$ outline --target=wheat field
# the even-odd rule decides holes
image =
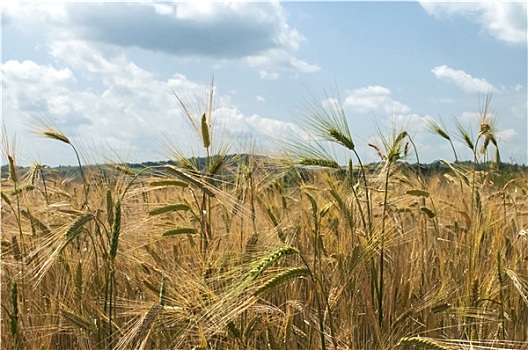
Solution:
[[[461,128],[455,131],[475,156],[472,162],[441,162],[437,170],[421,168],[412,138],[404,130],[382,139],[381,145],[371,145],[381,157],[379,163],[366,165],[358,155],[341,107],[336,105],[327,110],[316,108],[308,124],[316,136],[344,148],[350,155],[348,164],[340,165],[314,146],[293,143],[289,159],[252,156],[230,156],[215,142],[209,109],[201,116],[188,115],[207,157],[190,159],[176,155],[174,162],[141,168],[118,164],[86,166],[79,159],[79,172],[67,178],[39,164],[26,171],[17,167],[14,154],[5,146],[8,172],[2,179],[1,298],[2,312],[1,347],[10,349],[528,349],[528,176],[524,170],[501,166],[493,125],[483,110],[479,132],[475,136]],[[43,135],[78,152],[72,141],[58,130],[48,128]],[[450,143],[454,135],[433,122],[432,131]]]

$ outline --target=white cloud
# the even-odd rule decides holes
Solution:
[[[59,82],[74,82],[75,80],[72,72],[69,68],[59,69],[55,69],[49,65],[45,66],[41,66],[32,61],[26,60],[22,62],[10,60],[3,64],[2,70],[4,74],[4,78],[9,81],[16,80],[25,83],[36,83],[51,84]]]
[[[190,80],[182,74],[175,74],[167,78],[159,78],[131,62],[123,53],[108,58],[95,48],[80,39],[52,44],[51,50],[58,59],[57,64],[64,63],[70,68],[58,68],[61,66],[40,65],[32,61],[7,61],[2,67],[4,82],[3,113],[10,118],[6,122],[8,130],[21,130],[34,122],[33,116],[50,116],[55,124],[70,137],[76,136],[79,143],[86,145],[96,145],[102,153],[108,153],[108,146],[123,156],[130,153],[136,158],[125,160],[142,161],[165,158],[166,152],[159,143],[164,133],[176,139],[184,152],[193,156],[192,134],[178,103],[172,94],[173,91],[189,104],[191,111],[201,113],[208,86]],[[218,126],[225,129],[235,139],[242,135],[246,139],[258,139],[270,146],[276,145],[270,138],[291,135],[292,126],[287,123],[254,114],[247,116],[231,104],[229,96],[218,95],[214,96],[221,107],[215,111]],[[74,159],[57,159],[55,146],[65,147],[50,140],[40,140],[33,142],[32,152],[40,152],[41,162],[49,164],[53,162],[73,163]],[[81,72],[88,74],[95,85],[101,86],[97,91],[86,90],[80,79]],[[100,162],[109,159],[101,159],[101,155],[94,155]]]
[[[391,98],[391,92],[388,88],[380,86],[369,86],[360,88],[348,92],[343,105],[350,108],[357,113],[384,113],[388,115],[405,114],[410,111],[410,107],[400,102],[396,101]]]
[[[497,137],[499,142],[506,142],[510,141],[516,137],[517,135],[517,131],[514,129],[509,128],[511,129],[506,129],[498,131],[497,133]]]
[[[516,84],[512,89],[514,90],[512,91],[518,92],[522,91],[524,88],[524,86],[520,84]]]
[[[259,73],[260,78],[264,80],[278,80],[279,78],[279,74],[276,72],[269,72],[265,70],[260,70]]]
[[[248,56],[245,60],[250,67],[259,69],[260,79],[274,80],[278,79],[280,75],[288,72],[307,73],[312,73],[320,70],[319,66],[310,64],[291,55],[289,51],[281,48],[282,49],[271,49],[261,54],[253,56]]]
[[[480,114],[479,112],[471,111],[465,111],[460,114],[460,120],[461,120],[467,123],[467,125],[479,125],[480,121]]]
[[[12,1],[8,2],[2,3],[3,17],[3,24],[14,25],[19,25],[20,28],[29,30],[33,26],[26,26],[21,23],[30,23],[33,25],[42,25],[46,23],[59,23],[67,20],[67,13],[63,4],[59,2],[37,3],[39,2],[22,2]]]
[[[32,61],[26,60],[22,62],[14,60],[9,60],[2,65],[3,84],[3,114],[8,124],[23,126],[30,121],[15,117],[15,110],[23,113],[35,115],[46,113],[53,113],[55,117],[60,119],[66,113],[74,111],[69,107],[63,105],[62,101],[67,100],[71,95],[70,87],[75,84],[76,79],[72,72],[69,68],[57,69],[49,65],[39,65]],[[81,121],[76,116],[76,122]]]
[[[456,101],[452,98],[446,97],[443,97],[439,98],[431,98],[432,101],[437,104],[452,104]]]
[[[513,116],[519,119],[527,121],[527,115],[528,117],[527,108],[527,103],[525,99],[523,102],[521,97],[521,102],[515,102],[512,104],[510,109]]]
[[[420,1],[423,8],[431,15],[438,17],[457,15],[461,15],[480,24],[482,29],[486,31],[491,35],[499,40],[514,44],[522,45],[526,45],[528,40],[527,27],[527,2],[492,1],[484,2],[452,2]]]
[[[431,71],[436,77],[444,81],[457,85],[465,91],[469,93],[487,93],[497,90],[494,86],[486,80],[482,78],[476,78],[465,72],[461,70],[456,70],[449,67],[445,65],[434,67]]]
[[[237,107],[222,107],[217,109],[215,114],[218,119],[218,125],[228,130],[232,137],[238,140],[258,139],[266,146],[273,146],[278,139],[285,138],[290,138],[294,133],[297,128],[294,124],[270,118],[263,117],[259,115],[255,114],[248,116],[244,115]]]
[[[297,51],[306,39],[294,28],[290,27],[287,17],[278,2],[200,2],[158,3],[117,3],[79,4],[75,3],[29,4],[24,7],[13,5],[6,10],[6,22],[23,30],[34,30],[41,27],[42,32],[47,34],[50,41],[82,40],[101,45],[109,45],[119,49],[133,47],[153,52],[161,52],[181,58],[210,58],[218,60],[242,62],[260,72],[262,78],[275,79],[285,73],[310,73],[319,70],[318,66],[308,63],[297,57]]]

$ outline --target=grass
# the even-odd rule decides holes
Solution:
[[[176,164],[153,166],[141,170],[106,166],[84,168],[81,180],[52,176],[52,169],[39,164],[26,173],[21,172],[12,153],[6,148],[10,176],[2,180],[2,298],[1,346],[16,349],[352,349],[525,349],[528,341],[528,173],[499,168],[498,145],[486,106],[476,136],[457,123],[458,136],[471,148],[475,159],[470,163],[446,163],[445,171],[424,175],[405,160],[412,138],[403,130],[375,145],[381,161],[379,168],[363,166],[338,101],[329,111],[314,108],[309,124],[317,136],[344,148],[350,155],[346,169],[321,151],[294,147],[297,158],[289,165],[281,161],[272,166],[251,157],[237,160],[215,152],[212,109],[188,118],[208,158],[203,168],[176,158]],[[431,130],[449,142],[454,134],[434,123]],[[64,134],[51,130],[54,139],[76,148]],[[487,158],[489,145],[494,152],[492,165]]]

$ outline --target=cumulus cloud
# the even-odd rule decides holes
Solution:
[[[217,109],[215,114],[218,119],[218,125],[223,126],[231,135],[234,139],[246,141],[259,139],[263,146],[272,147],[280,139],[289,139],[294,135],[298,128],[292,123],[281,121],[276,119],[263,117],[256,114],[246,116],[237,107],[222,107]]]
[[[38,82],[44,84],[52,84],[60,82],[68,83],[75,82],[75,79],[72,72],[69,68],[57,69],[51,66],[52,65],[41,66],[30,60],[25,60],[22,62],[12,60],[3,63],[3,69],[5,73],[4,78],[9,82],[15,80],[21,83],[33,84]]]
[[[296,56],[301,44],[307,40],[294,28],[290,27],[282,8],[278,2],[249,3],[245,2],[197,2],[160,3],[101,3],[93,4],[65,3],[46,6],[39,4],[27,4],[27,7],[11,6],[6,9],[6,22],[23,27],[24,23],[42,27],[47,26],[46,30],[54,40],[64,40],[79,39],[93,43],[100,43],[122,48],[134,47],[184,58],[212,58],[218,60],[239,60],[258,70],[262,78],[277,78],[285,72],[306,73],[317,71],[319,67],[304,61]]]
[[[182,143],[182,150],[192,156],[191,128],[187,125],[181,109],[171,92],[178,94],[188,103],[193,111],[203,107],[209,85],[196,83],[180,73],[161,79],[130,61],[123,53],[107,57],[82,40],[72,40],[65,42],[57,42],[51,46],[51,52],[57,57],[63,57],[56,65],[42,65],[30,60],[23,61],[11,60],[2,65],[3,83],[3,112],[10,117],[5,121],[9,130],[21,130],[34,123],[34,116],[50,116],[55,124],[69,136],[75,136],[84,145],[100,145],[104,151],[107,146],[121,154],[132,153],[133,161],[144,161],[163,158],[167,155],[158,142],[165,133]],[[259,139],[263,137],[288,137],[292,127],[287,123],[257,115],[246,115],[231,104],[228,96],[217,95],[216,99],[222,107],[215,110],[219,126],[232,132],[233,137],[244,135],[248,138]],[[40,161],[45,163],[58,161],[49,140],[40,140],[33,143],[44,158]],[[83,73],[89,75],[97,89],[85,89]],[[59,68],[59,64],[66,64],[68,68]]]
[[[388,115],[405,114],[410,111],[410,107],[400,102],[396,101],[391,98],[391,90],[382,86],[368,86],[366,87],[359,88],[348,92],[344,102],[345,106],[350,108],[357,113],[384,113]]]
[[[501,142],[505,142],[509,141],[517,136],[518,132],[514,129],[508,128],[510,129],[507,129],[501,130],[497,132],[497,137]]]
[[[16,60],[9,60],[2,65],[2,71],[3,79],[2,84],[4,97],[3,98],[4,116],[10,116],[9,120],[20,125],[27,122],[19,118],[13,118],[9,107],[25,113],[34,114],[50,113],[56,116],[54,117],[63,119],[64,115],[75,113],[75,106],[66,106],[63,101],[68,100],[72,95],[70,89],[76,83],[76,79],[72,72],[69,68],[58,69],[49,65],[41,65],[29,60],[25,60],[21,62]],[[72,114],[70,119],[76,122],[87,121]]]
[[[431,98],[432,101],[437,104],[452,104],[456,101],[452,98],[446,97],[442,97],[438,98]]]
[[[291,55],[287,50],[281,49],[271,49],[262,54],[246,57],[245,60],[248,65],[253,68],[258,69],[261,79],[274,80],[278,79],[280,75],[290,71],[301,73],[312,73],[320,70],[319,66],[310,64]]]
[[[494,86],[486,80],[482,78],[478,78],[474,77],[467,73],[461,70],[456,70],[449,67],[445,65],[434,67],[431,71],[436,77],[446,82],[454,84],[469,93],[487,93],[497,90]]]
[[[478,2],[453,2],[419,1],[426,12],[440,18],[455,15],[461,15],[480,24],[481,28],[497,39],[510,43],[520,45],[526,45],[528,40],[527,27],[527,2],[504,2],[500,1]]]

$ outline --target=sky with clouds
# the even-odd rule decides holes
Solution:
[[[213,126],[215,141],[231,145],[231,152],[274,153],[283,142],[303,134],[302,127],[306,106],[315,103],[323,105],[330,99],[339,98],[345,110],[353,138],[364,161],[376,161],[376,152],[366,145],[379,139],[379,134],[406,129],[417,144],[421,161],[431,162],[439,158],[453,160],[452,150],[445,140],[428,132],[428,118],[441,123],[456,136],[455,120],[476,134],[479,127],[478,117],[487,96],[491,94],[490,110],[495,118],[498,140],[503,161],[527,164],[527,2],[521,2],[235,2],[227,3],[196,1],[187,3],[125,2],[100,3],[92,2],[9,3],[2,6],[2,119],[9,142],[16,138],[18,163],[26,165],[37,162],[49,165],[75,164],[75,157],[66,145],[38,137],[35,132],[43,120],[57,127],[81,146],[92,162],[123,160],[137,162],[169,159],[169,148],[174,147],[191,156],[200,154],[201,149],[175,95],[179,96],[194,113],[201,114],[213,75],[215,87]],[[462,158],[470,158],[461,141],[454,140]]]

